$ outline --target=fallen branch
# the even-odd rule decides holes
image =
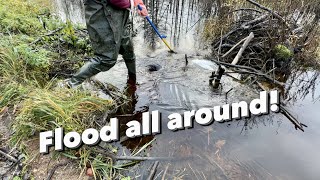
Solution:
[[[0,151],[0,155],[4,156],[4,157],[13,162],[15,163],[19,162],[17,161],[19,160],[10,155],[1,150]]]
[[[224,58],[230,54],[233,50],[246,40],[248,38],[245,38],[243,39],[236,44],[227,52],[221,57]]]
[[[284,83],[281,82],[273,79],[267,75],[262,73],[255,72],[243,71],[235,70],[232,72],[225,72],[225,74],[230,74],[234,73],[243,74],[250,74],[260,76],[265,78],[270,81],[271,81],[276,84],[280,86],[284,86]]]
[[[260,8],[261,9],[266,11],[270,13],[275,17],[285,24],[290,30],[290,27],[287,23],[284,18],[279,15],[279,14],[268,8],[252,0],[245,0],[248,2]]]
[[[280,112],[285,116],[294,124],[296,129],[299,129],[304,132],[304,128],[302,127],[307,127],[307,126],[299,122],[287,109],[282,106],[280,106]]]
[[[185,159],[183,158],[166,157],[141,157],[125,156],[115,156],[115,159],[118,160],[126,160],[141,161],[149,160],[150,161],[170,161],[180,159]]]
[[[262,16],[261,16],[254,20],[247,22],[244,23],[239,27],[230,31],[226,34],[223,36],[222,36],[220,40],[222,41],[224,40],[231,35],[236,32],[240,30],[247,29],[247,26],[249,26],[255,23],[259,22],[268,17],[268,15],[264,15]],[[220,41],[216,42],[213,46],[215,47],[219,45]]]
[[[308,127],[304,124],[299,122],[286,108],[282,105],[278,106],[280,107],[280,113],[281,113],[293,123],[295,127],[295,129],[299,129],[304,132],[304,128],[302,127]],[[265,91],[269,90],[267,89],[259,83],[258,82],[259,87]]]
[[[246,73],[250,73],[255,74],[261,76],[270,81],[275,83],[276,84],[280,86],[284,86],[286,84],[279,81],[275,80],[267,75],[253,68],[246,66],[239,65],[235,65],[227,63],[217,61],[212,59],[212,61],[219,65],[222,65],[227,67],[231,67],[243,69],[249,70],[251,70],[246,72]]]
[[[246,39],[243,45],[234,59],[231,64],[236,65],[240,59],[245,49],[246,49],[250,42],[254,37],[254,33],[253,34],[252,31]]]
[[[13,168],[14,167],[17,165],[19,166],[17,167],[22,167],[22,165],[20,163],[22,159],[23,159],[25,158],[22,158],[18,159],[18,161],[13,163],[11,166],[10,164],[10,166],[6,171],[6,172],[0,175],[0,180],[2,178],[10,172],[11,172],[11,171]]]
[[[243,11],[254,11],[259,13],[263,13],[262,12],[256,9],[250,8],[239,8],[241,9],[237,9],[232,12]]]
[[[248,29],[250,25],[251,25],[261,22],[267,18],[268,16],[269,18],[269,14],[264,14],[266,15],[263,15],[253,20],[243,23],[241,26],[242,29]]]

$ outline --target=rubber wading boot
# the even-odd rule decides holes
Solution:
[[[128,76],[126,88],[124,90],[124,94],[131,99],[128,105],[130,106],[126,108],[130,111],[127,113],[133,113],[135,109],[135,106],[137,102],[138,97],[136,93],[137,88],[136,83],[136,74],[132,73],[128,73]]]
[[[130,88],[134,88],[136,91],[136,74],[130,73],[128,73],[127,86]]]

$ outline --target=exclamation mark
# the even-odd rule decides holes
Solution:
[[[280,103],[279,99],[280,101],[280,96],[277,90],[273,90],[275,91],[270,91],[270,107],[271,111],[275,112],[279,112],[280,108]]]

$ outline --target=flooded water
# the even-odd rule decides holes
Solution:
[[[258,96],[258,91],[238,83],[227,77],[223,77],[221,90],[213,90],[209,85],[209,77],[213,70],[217,69],[216,65],[208,61],[201,55],[206,53],[197,49],[199,43],[195,35],[196,28],[192,33],[188,32],[192,24],[199,20],[199,14],[187,23],[183,20],[185,30],[179,36],[179,43],[170,42],[175,44],[178,54],[169,54],[162,44],[158,43],[154,52],[145,46],[144,32],[140,32],[135,38],[136,51],[137,55],[138,78],[137,101],[133,112],[126,117],[126,121],[142,117],[138,115],[145,109],[149,111],[158,110],[162,113],[162,134],[142,139],[128,140],[121,144],[116,143],[120,148],[119,155],[129,154],[135,149],[154,139],[148,150],[139,155],[171,157],[190,157],[189,160],[165,162],[161,162],[157,169],[155,179],[268,179],[320,179],[320,151],[319,131],[320,125],[319,117],[320,113],[320,80],[316,77],[312,79],[314,86],[308,87],[308,80],[319,72],[311,72],[303,73],[293,79],[293,85],[287,97],[287,107],[300,121],[308,126],[304,132],[295,130],[293,124],[281,114],[271,114],[267,116],[253,117],[249,119],[224,123],[215,123],[206,127],[197,125],[193,128],[175,132],[170,131],[165,127],[168,121],[167,116],[172,113],[181,113],[187,110],[195,110],[205,107],[211,107],[244,100],[248,101]],[[95,77],[101,81],[110,83],[121,89],[125,87],[127,72],[124,62],[120,60],[109,72],[100,73]],[[152,162],[145,161],[128,169],[127,174],[138,179],[146,179]],[[156,64],[162,68],[158,71],[150,72],[146,66]],[[176,36],[172,35],[172,31],[168,30],[172,40]],[[185,54],[188,54],[188,63],[186,63]],[[230,92],[226,99],[226,92],[233,88]],[[136,20],[143,23],[143,18]],[[191,14],[187,10],[182,13]],[[165,27],[161,25],[163,32]]]
[[[281,114],[273,114],[266,116],[256,117],[246,120],[235,121],[227,123],[214,123],[209,126],[196,126],[192,129],[175,132],[168,130],[166,125],[168,121],[167,116],[172,113],[181,113],[187,110],[194,110],[204,107],[212,107],[216,105],[223,105],[226,101],[225,94],[229,89],[234,88],[228,95],[228,103],[252,99],[257,96],[257,92],[226,77],[222,80],[223,89],[217,92],[212,90],[208,84],[208,77],[211,72],[210,68],[216,69],[216,67],[196,56],[189,59],[189,65],[185,68],[184,54],[171,55],[164,52],[159,54],[154,58],[139,58],[138,63],[139,72],[138,77],[139,86],[137,91],[138,99],[136,106],[136,112],[140,113],[141,108],[148,107],[149,111],[158,110],[162,113],[162,134],[146,139],[137,139],[123,143],[126,154],[130,153],[138,144],[142,145],[155,137],[155,140],[145,153],[150,156],[177,157],[192,157],[189,161],[161,162],[157,170],[157,179],[170,179],[174,178],[191,179],[318,179],[320,175],[318,168],[320,164],[320,155],[318,151],[320,143],[317,139],[320,134],[316,129],[320,127],[319,114],[320,101],[316,99],[320,94],[319,80],[315,81],[316,85],[314,94],[311,92],[302,99],[296,96],[295,101],[290,101],[288,108],[300,121],[308,126],[304,132],[295,130],[293,124]],[[99,74],[97,78],[109,83],[115,84],[120,88],[125,86],[126,69],[123,62],[119,62],[111,71]],[[130,170],[129,175],[144,179],[148,174],[147,169],[151,166],[151,162],[143,162]],[[154,72],[148,72],[146,65],[156,63],[162,66],[161,70]],[[298,90],[293,88],[291,95]],[[297,78],[296,83],[302,81]],[[132,116],[131,121],[137,116]],[[310,72],[310,76],[314,73]]]

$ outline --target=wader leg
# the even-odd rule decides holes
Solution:
[[[90,62],[86,63],[70,80],[70,85],[75,86],[81,84],[85,80],[95,75],[100,72],[108,70],[113,67],[116,63],[120,49],[125,25],[127,19],[129,15],[127,10],[121,10],[115,9],[105,4],[94,1],[88,1],[85,6],[85,13],[87,28],[90,38],[95,57],[91,58]]]
[[[134,51],[134,48],[132,40],[132,24],[129,17],[129,11],[125,12],[128,13],[125,26],[121,42],[120,50],[120,54],[122,54],[124,60],[127,68],[128,70],[128,83],[134,85],[136,82],[136,59]]]

